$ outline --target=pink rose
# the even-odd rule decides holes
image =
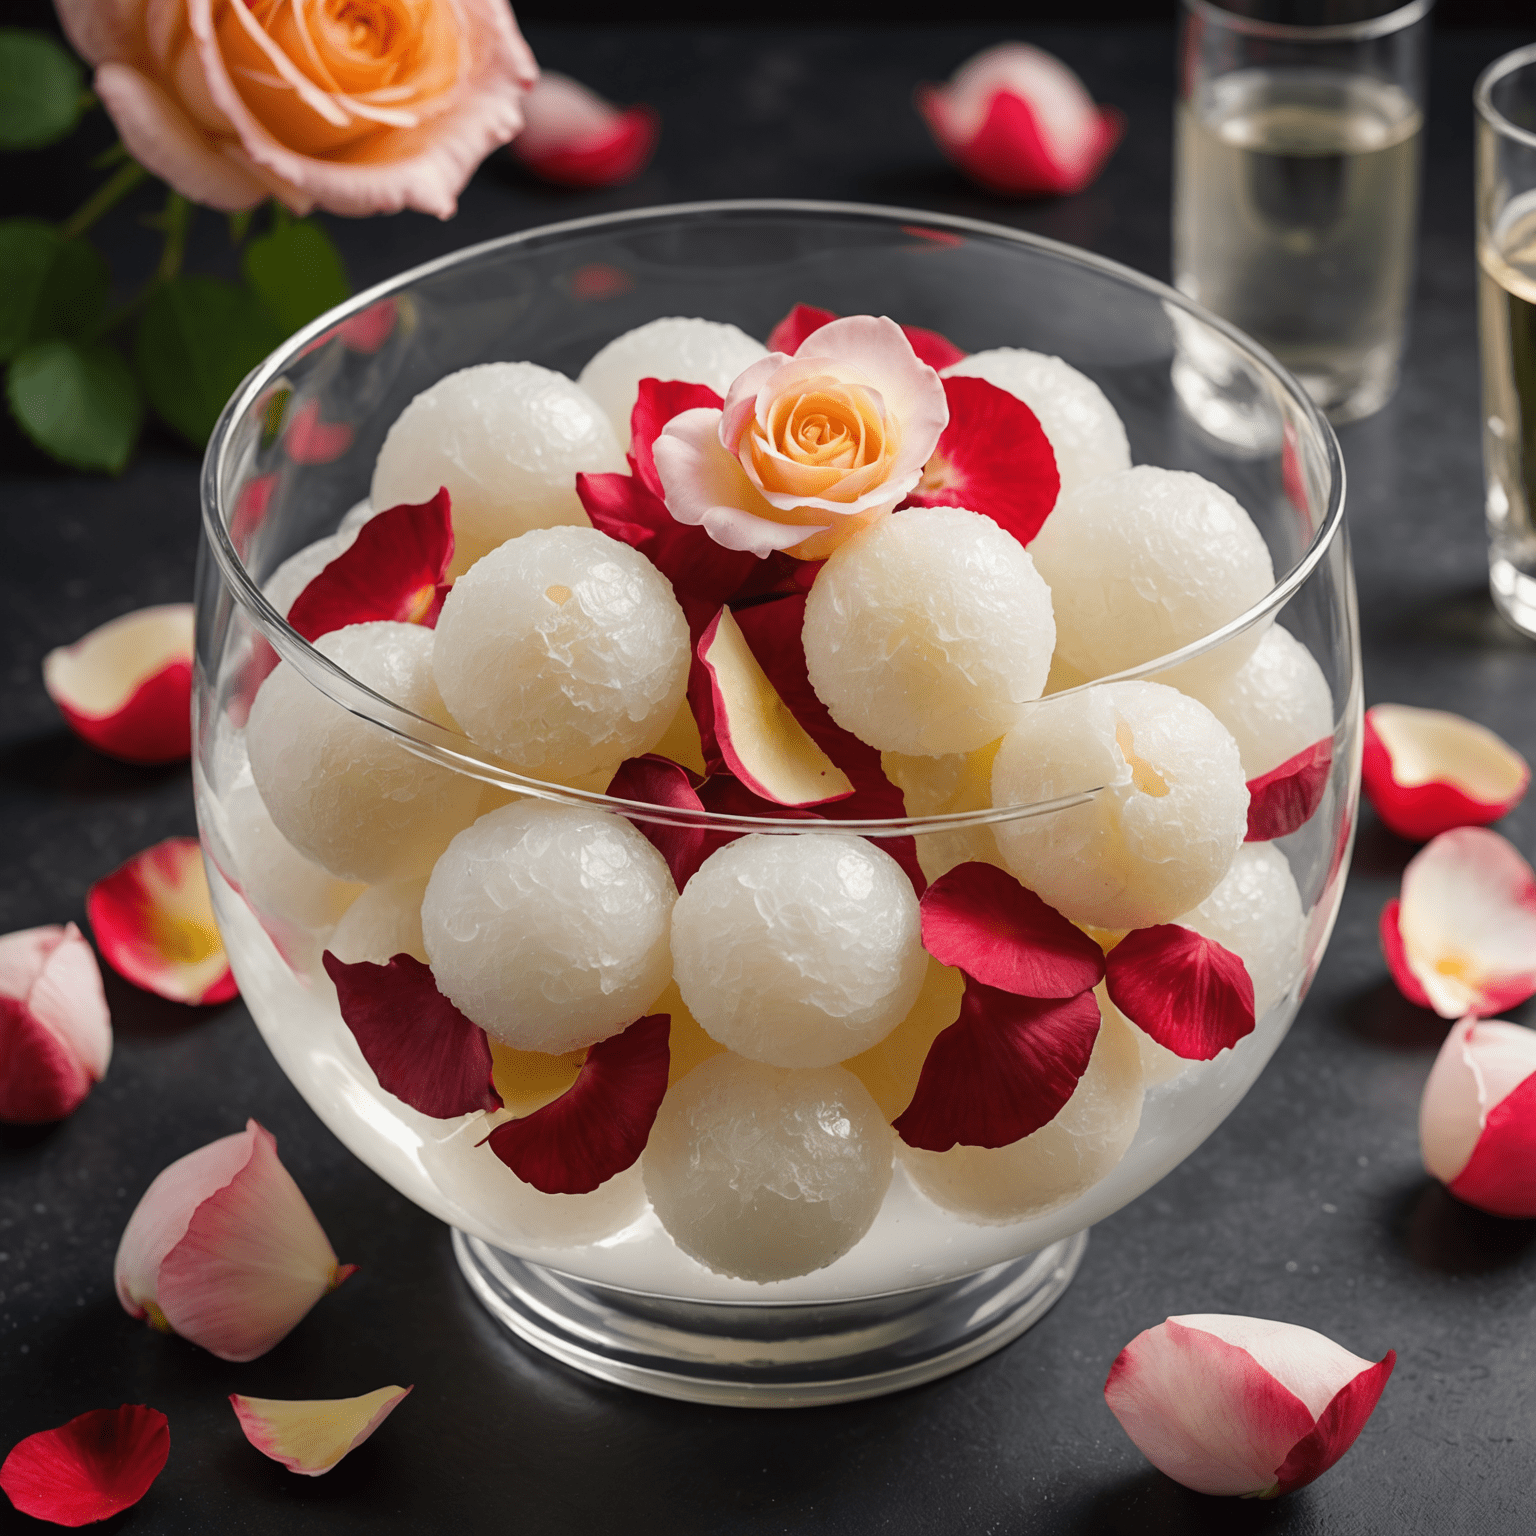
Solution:
[[[733,382],[721,409],[696,408],[672,417],[654,443],[654,458],[669,513],[680,523],[703,527],[719,545],[764,556],[780,548],[803,560],[822,559],[859,529],[897,506],[916,485],[950,417],[944,387],[935,370],[920,361],[900,327],[885,317],[855,316],[832,321],[805,338],[793,357],[775,352],[753,364]]]
[[[455,212],[457,195],[483,157],[522,127],[521,93],[537,79],[537,67],[505,0],[55,0],[61,20],[76,49],[97,68],[93,85],[133,156],[189,198],[219,209],[242,210],[274,195],[299,215],[316,206],[351,217],[412,208],[446,218]]]

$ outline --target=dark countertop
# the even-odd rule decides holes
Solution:
[[[431,1531],[867,1533],[1530,1532],[1535,1482],[1536,1226],[1462,1209],[1422,1174],[1416,1135],[1418,1093],[1446,1026],[1397,997],[1376,947],[1375,920],[1411,851],[1366,814],[1338,927],[1311,994],[1274,1062],[1230,1120],[1161,1185],[1095,1229],[1081,1273],[1047,1318],[1003,1352],[947,1380],[867,1404],[781,1413],[696,1408],[610,1389],[546,1362],[500,1333],[460,1281],[445,1231],[343,1151],[278,1071],[241,1005],[189,1011],[107,978],[117,1035],[111,1073],[71,1119],[51,1131],[0,1130],[0,1448],[90,1408],[144,1400],[170,1415],[172,1459],[148,1497],[109,1528],[137,1533]],[[530,28],[541,62],[576,74],[618,101],[652,100],[665,119],[659,159],[638,183],[608,194],[541,189],[501,162],[481,170],[450,226],[415,216],[331,225],[358,286],[490,234],[612,208],[722,196],[787,195],[909,204],[1010,222],[1167,276],[1172,39],[1162,28],[1022,29],[1076,67],[1097,95],[1127,111],[1131,130],[1100,182],[1079,197],[1028,206],[971,192],[942,163],[908,104],[911,88],[1004,34],[991,30],[583,32]],[[1500,624],[1486,598],[1472,254],[1470,86],[1479,67],[1524,37],[1466,30],[1436,39],[1420,269],[1405,384],[1384,413],[1345,432],[1368,698],[1454,708],[1484,721],[1536,759],[1536,649]],[[153,432],[121,481],[73,476],[46,465],[5,425],[0,570],[4,705],[0,712],[0,931],[82,917],[86,885],[152,840],[194,829],[188,770],[132,769],[98,758],[67,734],[39,684],[42,653],[122,611],[189,596],[198,523],[195,456]],[[1397,1372],[1354,1451],[1315,1486],[1271,1505],[1207,1500],[1149,1470],[1105,1409],[1100,1388],[1117,1349],[1171,1312],[1234,1311],[1307,1324],[1371,1359],[1395,1347]],[[267,1126],[342,1257],[363,1270],[264,1359],[234,1366],[128,1320],[112,1294],[111,1259],[128,1212],[155,1172],[181,1153],[239,1128],[250,1114]],[[294,1477],[247,1446],[224,1398],[232,1391],[282,1397],[354,1395],[391,1381],[417,1389],[377,1437],[324,1479]],[[29,158],[37,180],[15,209],[62,217],[93,184],[77,148]],[[102,227],[129,261],[153,259],[133,204]],[[195,234],[194,267],[230,261],[219,221],[204,215]],[[1536,800],[1502,828],[1528,853],[1536,849]],[[6,1508],[0,1532],[43,1529]]]

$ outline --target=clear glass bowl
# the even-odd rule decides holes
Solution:
[[[1357,806],[1361,697],[1359,648],[1343,506],[1344,470],[1333,434],[1299,385],[1255,344],[1165,286],[1089,254],[997,226],[905,210],[791,202],[733,202],[644,210],[524,232],[439,259],[360,296],[301,331],[247,379],[220,418],[202,477],[206,540],[198,581],[195,791],[218,918],[243,997],[279,1063],[336,1136],[390,1184],[455,1228],[459,1257],[475,1290],[508,1326],[567,1361],[607,1378],[667,1394],[721,1402],[800,1403],[870,1395],[942,1373],[998,1347],[1039,1316],[1072,1275],[1087,1228],[1146,1190],[1202,1142],[1246,1093],[1289,1026],[1321,957],[1339,904]],[[287,627],[261,590],[282,561],[331,532],[366,492],[382,437],[406,403],[445,374],[478,362],[527,359],[573,375],[608,340],[659,315],[707,316],[762,337],[797,301],[936,329],[968,350],[1014,345],[1060,355],[1099,383],[1124,420],[1135,462],[1196,471],[1234,493],[1266,537],[1279,578],[1265,601],[1204,640],[1122,676],[1156,676],[1277,619],[1311,650],[1333,694],[1335,751],[1323,802],[1308,823],[1280,841],[1307,916],[1283,995],[1238,1047],[1146,1089],[1137,1135],[1117,1167],[1075,1200],[1006,1226],[970,1224],[928,1203],[899,1165],[875,1225],[845,1257],[803,1277],[763,1284],[718,1276],[677,1249],[647,1205],[636,1169],[584,1197],[536,1196],[484,1149],[481,1117],[436,1122],[407,1108],[379,1086],[342,1021],[318,957],[348,894],[253,827],[243,721],[273,649],[320,691],[429,759],[504,788],[626,813],[626,803],[521,779],[458,736],[393,705],[346,676]],[[835,824],[876,838],[916,834],[921,847],[987,823],[1051,810],[1024,806],[896,822]],[[711,826],[815,836],[779,823],[706,816]]]

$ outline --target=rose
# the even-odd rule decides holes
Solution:
[[[353,217],[409,207],[448,218],[471,171],[490,150],[512,138],[523,124],[519,97],[537,78],[537,67],[505,0],[56,0],[61,21],[77,50],[97,68],[93,85],[132,155],[185,196],[218,209],[244,210],[272,194],[300,215],[316,206]]]
[[[855,316],[833,321],[805,338],[793,357],[775,352],[748,367],[731,385],[721,409],[695,408],[669,420],[653,447],[667,509],[679,523],[701,526],[722,546],[764,556],[780,548],[801,559],[822,559],[859,529],[896,507],[916,485],[949,419],[944,387],[935,371],[919,360],[900,327],[885,317]]]

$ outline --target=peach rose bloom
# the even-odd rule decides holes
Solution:
[[[899,326],[886,317],[854,316],[833,321],[807,337],[793,357],[776,352],[752,365],[733,382],[721,409],[697,408],[674,416],[654,442],[654,457],[669,512],[679,523],[700,526],[720,545],[762,556],[780,548],[801,559],[821,559],[861,528],[896,507],[916,485],[949,419],[944,388],[936,372],[918,359]]]
[[[187,197],[215,208],[238,211],[274,195],[300,215],[317,206],[349,217],[412,208],[446,219],[455,212],[457,195],[481,160],[522,128],[521,95],[537,79],[537,67],[505,0],[55,0],[61,21],[76,49],[96,67],[94,86],[132,156]]]

